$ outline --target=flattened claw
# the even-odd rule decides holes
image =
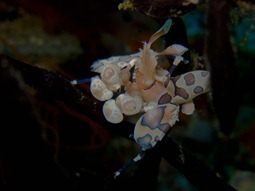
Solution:
[[[106,64],[102,70],[101,75],[102,81],[106,84],[107,88],[113,91],[115,91],[119,89],[121,85],[121,81],[119,77],[120,71],[119,67],[114,65]]]
[[[106,101],[103,106],[103,113],[105,117],[107,120],[108,121],[115,124],[118,123],[120,123],[123,119],[123,115],[120,110],[116,104],[115,100],[111,99],[111,100]]]
[[[113,94],[113,92],[109,90],[101,79],[97,76],[92,78],[90,86],[90,90],[93,96],[97,99],[101,101],[105,101],[112,98]]]
[[[117,97],[116,102],[120,109],[123,114],[128,115],[134,115],[140,112],[142,108],[143,104],[142,98],[139,96],[132,96],[127,93],[123,94],[121,94]]]
[[[160,105],[155,108],[148,111],[137,121],[134,132],[134,138],[137,143],[145,150],[149,149],[155,146],[158,141],[160,141],[171,128],[175,123],[178,119],[179,110],[179,106],[174,105],[169,103],[170,104]]]

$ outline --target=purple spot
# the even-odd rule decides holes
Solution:
[[[169,103],[170,102],[172,98],[171,97],[168,93],[165,93],[165,94],[161,96],[158,102],[159,105]]]
[[[148,134],[144,135],[146,136],[140,137],[137,139],[137,142],[142,148],[147,150],[148,149],[152,148],[152,145],[150,144],[152,140],[152,137]]]
[[[193,85],[195,82],[195,77],[193,73],[189,73],[185,75],[184,78],[186,85],[189,86]]]
[[[185,89],[181,88],[179,88],[176,86],[175,85],[176,92],[175,90],[175,95],[178,95],[184,99],[188,99],[189,97],[189,96]]]
[[[180,79],[181,76],[180,75],[172,78],[171,78],[175,87],[175,96],[178,95],[184,99],[188,99],[189,97],[189,96],[185,89],[184,88],[180,88],[176,86],[176,82]]]
[[[181,75],[179,75],[174,77],[172,78],[171,78],[174,83],[176,83],[176,81],[178,81],[180,79]]]
[[[195,94],[199,94],[203,92],[203,88],[201,86],[197,86],[193,89],[195,90],[193,91]]]
[[[154,109],[150,110],[146,113],[144,115],[142,118],[141,123],[141,125],[146,126],[152,130],[153,130],[159,127],[160,125],[160,123],[164,115],[164,112],[165,106],[160,106],[162,107],[158,107]]]

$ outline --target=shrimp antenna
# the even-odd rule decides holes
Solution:
[[[158,31],[153,34],[149,40],[148,45],[149,43],[149,46],[156,40],[160,37],[168,33],[168,31],[169,31],[172,24],[172,20],[170,17],[165,23]]]

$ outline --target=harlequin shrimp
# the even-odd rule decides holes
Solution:
[[[141,152],[125,166],[115,173],[115,178],[122,173],[131,165],[142,159],[146,150],[153,148],[165,136],[178,120],[180,110],[185,114],[190,115],[194,112],[195,108],[193,101],[195,97],[210,90],[210,85],[209,81],[210,75],[208,71],[204,70],[195,70],[175,77],[171,76],[173,71],[184,58],[182,56],[188,49],[182,45],[174,44],[159,52],[154,51],[151,47],[152,43],[168,32],[173,21],[169,18],[160,29],[152,35],[148,42],[143,42],[143,48],[137,53],[121,56],[116,56],[94,62],[91,67],[92,71],[101,74],[98,76],[92,77],[90,87],[92,95],[97,99],[105,102],[103,106],[103,113],[107,121],[115,124],[119,123],[123,120],[125,115],[130,116],[141,113],[142,115],[135,124],[134,132],[131,136],[141,147]],[[169,70],[164,69],[158,65],[158,56],[169,55],[174,56],[174,60]]]

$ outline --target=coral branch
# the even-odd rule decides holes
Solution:
[[[217,176],[217,174],[204,163],[193,155],[183,149],[179,146],[169,137],[168,138],[158,144],[155,148],[160,155],[165,158],[168,162],[168,163],[172,165],[184,175],[194,187],[201,191],[213,191],[217,190],[232,191],[236,191],[236,189],[235,189],[224,182],[224,180]]]
[[[235,65],[235,60],[234,53],[232,47],[230,38],[229,21],[229,16],[231,5],[231,1],[225,0],[210,0],[208,5],[207,30],[207,37],[206,41],[207,55],[210,67],[211,73],[211,83],[213,91],[212,95],[214,107],[220,123],[220,129],[226,134],[230,134],[235,124],[235,120],[239,107],[240,94],[235,91],[240,90],[239,85],[239,77]]]

